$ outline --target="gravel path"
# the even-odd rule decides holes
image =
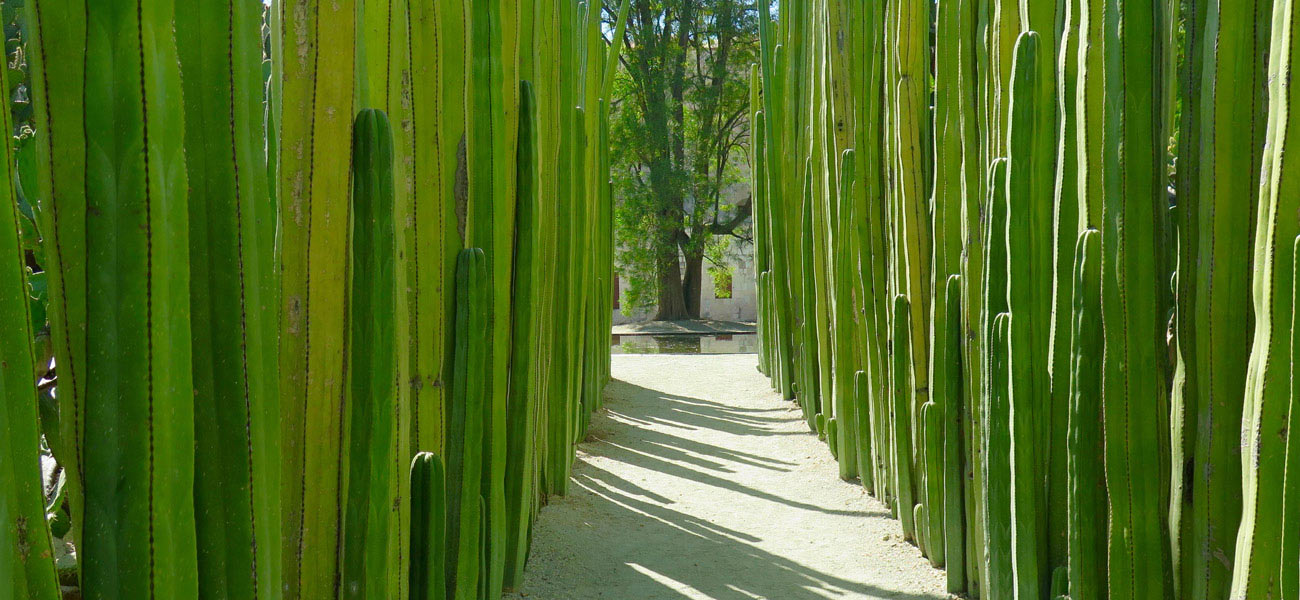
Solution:
[[[615,355],[605,410],[593,417],[589,437],[579,448],[570,495],[553,499],[541,512],[525,583],[511,599],[555,600],[804,599],[945,598],[942,571],[931,568],[915,547],[902,541],[901,530],[883,505],[866,494],[858,484],[839,481],[835,464],[825,445],[809,433],[794,405],[779,398],[756,369],[755,355],[678,356],[670,355]]]

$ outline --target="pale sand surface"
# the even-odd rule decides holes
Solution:
[[[915,547],[903,541],[899,524],[856,483],[843,482],[825,444],[810,434],[795,405],[778,397],[755,367],[755,355],[615,355],[605,410],[593,417],[589,437],[580,447],[569,494],[542,509],[524,585],[510,599],[557,600],[614,599],[641,600],[713,599],[724,600],[768,599],[772,600],[897,598],[911,600],[947,598],[942,571],[932,568]]]

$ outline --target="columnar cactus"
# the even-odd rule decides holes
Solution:
[[[411,80],[407,95],[394,98],[399,103],[409,103],[409,126],[413,130],[395,138],[399,151],[410,164],[395,188],[398,211],[399,263],[406,268],[399,272],[399,290],[405,290],[405,308],[397,310],[400,318],[405,314],[407,351],[405,362],[406,390],[409,406],[408,433],[411,449],[442,453],[444,446],[446,382],[449,378],[451,361],[447,350],[453,314],[450,301],[456,252],[461,244],[451,191],[455,183],[456,148],[459,142],[443,124],[444,116],[455,114],[454,104],[449,106],[443,92],[447,72],[456,72],[456,65],[439,61],[440,42],[459,33],[443,30],[446,15],[455,11],[456,5],[436,7],[434,0],[408,0],[410,29],[407,49]],[[449,100],[463,103],[463,95]],[[464,122],[447,117],[449,124]]]
[[[984,302],[987,312],[981,323],[988,361],[980,367],[985,371],[985,390],[980,400],[984,426],[980,442],[983,456],[980,475],[985,485],[982,521],[982,535],[985,542],[980,558],[989,581],[981,589],[994,597],[1012,596],[1011,568],[1010,431],[1008,354],[1009,314],[1001,325],[1002,340],[997,339],[999,318],[1007,309],[1007,214],[1006,185],[1007,163],[1006,159],[996,159],[989,167],[988,203],[989,220],[985,235],[985,261]]]
[[[199,587],[206,595],[235,597],[270,597],[281,590],[281,457],[277,356],[277,278],[275,260],[275,205],[267,201],[270,185],[265,168],[261,27],[262,7],[243,3],[232,6],[209,3],[176,12],[177,35],[188,42],[179,45],[186,114],[186,167],[190,184],[189,211],[190,294],[195,424],[195,467],[198,473],[194,495]]]
[[[905,539],[916,539],[916,526],[913,516],[913,451],[911,430],[914,377],[911,360],[913,355],[910,347],[911,333],[910,304],[906,296],[898,295],[894,300],[892,317],[893,327],[891,376],[892,380],[891,440],[895,498],[895,511],[901,520]]]
[[[630,2],[623,1],[611,46],[604,43],[600,4],[555,1],[439,3],[428,0],[287,0],[270,5],[206,5],[177,13],[169,2],[28,1],[18,41],[31,71],[32,128],[18,133],[36,151],[12,166],[22,172],[20,244],[1,248],[19,277],[0,279],[0,303],[25,327],[24,261],[48,284],[51,359],[30,354],[33,327],[11,328],[3,387],[19,395],[40,377],[59,410],[15,400],[0,425],[8,433],[3,472],[13,526],[2,529],[17,560],[0,562],[14,596],[57,595],[45,518],[38,478],[20,473],[35,464],[42,429],[68,483],[61,488],[72,518],[67,535],[82,569],[79,591],[89,597],[410,597],[408,464],[417,449],[447,458],[451,498],[446,540],[431,542],[455,558],[435,574],[426,563],[417,596],[498,596],[510,570],[518,581],[541,491],[563,491],[574,448],[609,376],[607,341],[613,248],[608,123],[611,91]],[[470,343],[465,323],[455,339],[450,319],[456,251],[477,245],[470,314],[491,339]],[[540,83],[535,109],[518,88],[526,74]],[[530,303],[514,311],[514,288],[527,289]]]
[[[1047,457],[1045,462],[1047,521],[1048,567],[1056,569],[1064,568],[1068,560],[1068,507],[1069,489],[1066,444],[1070,411],[1070,364],[1074,253],[1079,233],[1077,166],[1077,78],[1079,43],[1079,13],[1081,0],[1067,0],[1057,6],[1063,22],[1049,74],[1054,86],[1056,142],[1055,172],[1051,230],[1053,254],[1051,270],[1052,290],[1052,322],[1050,326],[1050,404],[1043,425],[1046,429]]]
[[[449,410],[449,431],[458,433],[448,438],[447,483],[448,504],[447,553],[447,574],[448,596],[458,600],[475,598],[479,585],[482,550],[480,546],[481,508],[483,490],[485,419],[485,411],[491,391],[485,383],[490,373],[490,340],[482,334],[489,329],[490,274],[484,252],[476,247],[461,251],[457,262],[455,344],[453,354],[455,363]]]
[[[1100,600],[1107,597],[1106,558],[1106,538],[1100,524],[1107,520],[1107,503],[1103,459],[1104,443],[1102,424],[1101,369],[1102,348],[1100,301],[1100,281],[1101,277],[1099,232],[1090,229],[1079,235],[1075,257],[1073,294],[1070,392],[1071,404],[1067,442],[1069,489],[1069,596],[1076,600]]]
[[[944,417],[941,407],[932,400],[922,405],[919,417],[923,447],[921,466],[921,477],[924,482],[923,490],[927,519],[925,526],[926,554],[933,566],[941,567],[945,564],[944,503]]]
[[[428,452],[420,452],[413,458],[410,470],[410,552],[408,586],[410,600],[445,600],[447,593],[445,577],[446,492],[442,462],[436,455]]]
[[[760,238],[791,242],[785,259],[765,248],[763,312],[778,313],[789,303],[793,352],[768,344],[766,363],[793,358],[805,417],[834,422],[836,450],[847,475],[848,423],[857,425],[858,477],[886,498],[928,556],[937,558],[936,522],[944,530],[943,559],[956,570],[960,546],[965,573],[951,576],[951,588],[986,597],[1268,597],[1299,568],[1258,511],[1287,512],[1286,494],[1278,490],[1287,439],[1259,432],[1287,429],[1289,402],[1271,401],[1270,377],[1290,362],[1275,358],[1290,330],[1282,317],[1257,319],[1253,331],[1242,321],[1246,275],[1255,270],[1254,312],[1290,302],[1287,285],[1267,293],[1262,277],[1286,278],[1290,246],[1292,219],[1263,216],[1285,182],[1280,161],[1291,99],[1287,79],[1290,5],[1262,0],[1230,16],[1213,3],[1020,0],[860,3],[830,0],[790,5],[776,28],[766,8],[760,18],[760,62],[764,157],[754,155],[767,177]],[[899,344],[887,299],[908,297],[913,397],[900,425],[893,368]],[[925,422],[936,412],[960,412],[961,461],[946,447],[936,452]],[[858,263],[851,297],[857,320],[844,338],[845,253]],[[1247,432],[1240,492],[1233,483],[1238,470],[1216,452],[1238,446],[1235,429]],[[846,407],[849,372],[864,371],[869,393]],[[966,469],[972,482],[954,504],[953,469]],[[848,144],[856,161],[837,167],[828,159]],[[1246,407],[1240,414],[1220,400],[1235,388]],[[948,359],[949,329],[956,329],[962,354]],[[907,490],[899,489],[900,467],[918,469]],[[949,365],[964,403],[949,403]],[[790,226],[786,238],[763,228],[780,221]],[[1245,260],[1244,240],[1256,240],[1256,258]],[[950,294],[945,278],[960,273],[961,288]],[[924,118],[932,69],[933,115]],[[1262,106],[1263,81],[1271,85],[1268,111]],[[1008,435],[1000,457],[988,444]],[[1180,60],[1182,86],[1174,86],[1174,60]],[[994,361],[1009,371],[993,384]],[[901,462],[899,442],[917,449]],[[1252,191],[1256,177],[1265,180],[1263,197]],[[1266,62],[1264,42],[1271,34],[1273,58]],[[995,173],[987,183],[977,172],[986,165]],[[1078,318],[1097,321],[1080,333]],[[1000,326],[1004,348],[991,345]],[[948,302],[964,308],[949,319]],[[825,219],[852,220],[855,229]],[[918,493],[919,506],[900,497]],[[1272,28],[1263,20],[1275,5]]]
[[[284,533],[281,544],[285,598],[321,598],[332,594],[339,569],[338,529],[346,472],[343,465],[347,392],[343,357],[347,354],[347,290],[350,219],[349,156],[337,149],[350,147],[354,96],[355,6],[353,0],[327,4],[322,0],[308,0],[292,7],[280,5],[278,43],[282,75],[275,91],[280,101],[279,205],[280,321],[279,357],[282,447],[282,509]]]
[[[1048,377],[1050,345],[1052,270],[1052,194],[1054,174],[1051,162],[1054,134],[1050,120],[1042,117],[1051,99],[1043,95],[1041,62],[1051,55],[1040,48],[1040,36],[1033,31],[1022,34],[1017,42],[1013,68],[1008,135],[1007,222],[1008,305],[1015,318],[1010,330],[1012,359],[1011,422],[1012,522],[1017,598],[1041,597],[1046,591],[1050,574],[1047,562],[1046,500],[1043,485],[1048,476],[1043,457],[1048,452],[1044,434],[1050,419],[1050,383]]]
[[[988,419],[985,446],[985,469],[983,477],[987,490],[985,525],[988,544],[985,550],[985,567],[989,577],[989,584],[985,592],[992,598],[1014,598],[1012,510],[1012,471],[1009,459],[1012,445],[1010,425],[1011,349],[1010,341],[1012,314],[1003,312],[993,318],[989,346],[988,397],[985,410]]]
[[[196,543],[194,537],[194,401],[191,358],[188,215],[183,106],[175,100],[182,92],[180,67],[172,31],[173,7],[171,2],[88,2],[85,12],[85,97],[98,99],[85,104],[86,174],[85,255],[64,259],[84,261],[86,280],[86,353],[84,419],[79,444],[84,458],[85,510],[80,551],[97,559],[82,562],[82,590],[88,597],[194,597],[198,595]],[[80,39],[60,40],[77,45]]]
[[[1164,142],[1157,137],[1162,125],[1151,107],[1159,104],[1158,59],[1152,48],[1156,41],[1158,9],[1153,3],[1125,2],[1106,11],[1107,23],[1119,18],[1124,25],[1121,35],[1106,41],[1107,61],[1103,69],[1106,100],[1101,122],[1106,131],[1115,133],[1102,139],[1102,235],[1102,309],[1105,337],[1103,376],[1104,419],[1106,443],[1106,473],[1110,496],[1109,592],[1113,600],[1171,596],[1172,590],[1165,512],[1168,506],[1168,416],[1167,389],[1163,367],[1167,318],[1160,306],[1161,286],[1167,286],[1156,259],[1162,250],[1161,220],[1167,209],[1163,172]]]
[[[36,383],[37,374],[45,371],[33,352],[31,301],[20,231],[20,216],[14,192],[14,156],[7,144],[0,154],[7,168],[0,169],[0,273],[0,319],[5,325],[0,332],[0,508],[0,593],[0,597],[57,600],[62,597],[55,568],[44,493]],[[0,107],[0,126],[11,128],[9,107]],[[5,84],[6,76],[0,73],[0,85]]]
[[[1269,64],[1269,113],[1254,242],[1252,294],[1255,321],[1254,340],[1247,369],[1245,402],[1242,419],[1242,516],[1236,544],[1230,597],[1253,600],[1280,596],[1279,580],[1282,569],[1281,563],[1283,523],[1277,518],[1283,503],[1282,481],[1286,448],[1286,422],[1292,392],[1290,369],[1293,359],[1293,296],[1287,292],[1294,289],[1294,266],[1297,256],[1294,241],[1300,233],[1300,220],[1295,218],[1300,205],[1293,165],[1283,159],[1285,151],[1295,148],[1296,113],[1289,108],[1300,101],[1287,76],[1300,46],[1293,34],[1296,7],[1290,2],[1277,2],[1273,15],[1271,54]]]
[[[37,189],[44,204],[41,211],[42,246],[49,298],[48,313],[54,357],[59,367],[59,436],[68,443],[57,458],[66,475],[65,491],[72,519],[71,538],[82,540],[85,474],[83,468],[84,450],[87,319],[86,236],[86,140],[84,126],[86,14],[86,0],[70,0],[66,2],[25,2],[27,49],[35,117],[33,125],[46,134],[35,137],[39,181],[25,183],[25,189]]]
[[[838,426],[837,451],[841,479],[847,480],[859,475],[857,446],[859,434],[856,417],[856,406],[852,392],[852,378],[857,369],[853,341],[855,329],[854,306],[851,282],[854,277],[853,269],[857,266],[848,260],[853,254],[851,242],[853,195],[855,180],[855,155],[853,149],[844,150],[840,164],[840,189],[837,195],[840,201],[839,211],[834,238],[837,250],[834,254],[836,269],[835,302],[835,335],[834,354],[840,357],[835,365],[833,407]]]
[[[514,309],[511,360],[511,381],[533,381],[539,353],[537,347],[541,316],[537,310],[542,298],[539,256],[541,199],[538,193],[537,159],[536,100],[531,82],[521,83],[517,160],[517,193],[515,261],[516,277],[513,283]],[[526,561],[532,510],[531,499],[535,493],[532,478],[536,457],[529,447],[537,431],[534,406],[542,400],[537,390],[529,385],[511,386],[508,408],[508,459],[505,477],[507,532],[505,559],[505,586],[513,587],[522,581],[524,565]]]
[[[1287,429],[1288,434],[1284,472],[1285,476],[1283,495],[1282,535],[1280,558],[1280,581],[1279,588],[1281,597],[1294,597],[1300,594],[1300,527],[1300,435],[1291,435],[1290,432],[1300,431],[1300,378],[1293,376]],[[1292,298],[1293,308],[1300,300],[1300,257],[1300,237],[1296,237],[1293,247]],[[1300,317],[1296,317],[1293,310],[1292,323],[1291,367],[1293,375],[1300,364],[1300,336],[1296,333],[1300,327]]]
[[[1196,2],[1189,13],[1187,76],[1198,78],[1185,89],[1186,116],[1179,134],[1188,136],[1179,159],[1179,250],[1177,342],[1183,380],[1173,391],[1173,492],[1171,529],[1175,583],[1182,598],[1223,598],[1231,581],[1232,566],[1216,557],[1232,555],[1242,508],[1238,485],[1241,477],[1240,440],[1242,409],[1252,334],[1249,302],[1252,228],[1266,128],[1263,100],[1265,65],[1263,26],[1254,13],[1267,11],[1267,1],[1229,9],[1212,2]]]
[[[394,222],[393,137],[387,115],[378,109],[364,109],[356,117],[353,134],[352,249],[348,378],[351,401],[348,414],[346,499],[344,507],[341,588],[343,596],[361,598],[377,594],[396,596],[403,565],[389,565],[390,544],[395,544],[401,533],[392,510],[404,503],[399,484],[402,478],[394,453],[406,447],[397,437],[402,428],[397,415],[398,380],[394,317],[397,307],[395,226]]]
[[[946,282],[948,329],[943,345],[946,388],[943,392],[942,421],[942,453],[944,558],[947,574],[947,590],[952,593],[959,593],[966,588],[967,549],[966,486],[967,453],[965,433],[963,426],[966,416],[965,396],[962,383],[964,349],[962,344],[963,332],[960,326],[962,313],[961,292],[963,288],[960,275],[951,275]]]

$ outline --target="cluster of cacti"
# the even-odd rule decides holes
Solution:
[[[890,505],[904,532],[934,564],[948,566],[948,590],[988,598],[1300,598],[1300,447],[1295,355],[1300,340],[1295,313],[1300,201],[1285,152],[1293,149],[1290,75],[1296,5],[1288,0],[987,0],[812,0],[759,6],[761,51],[752,86],[752,152],[761,368],[832,444],[843,479],[855,479]]]
[[[610,43],[601,3],[570,0],[335,0],[215,1],[183,6],[173,0],[28,0],[22,34],[33,82],[35,160],[23,191],[35,210],[29,219],[15,198],[17,161],[6,145],[0,230],[0,388],[6,404],[0,415],[0,597],[58,598],[62,582],[93,598],[495,598],[521,582],[534,518],[547,494],[564,493],[575,449],[608,381],[612,254],[607,111],[629,0],[623,0]],[[53,560],[55,544],[75,546],[77,570],[61,582]],[[49,491],[42,488],[42,435],[57,466]],[[47,515],[69,513],[70,531],[52,540]],[[38,385],[54,389],[58,409],[38,411]]]

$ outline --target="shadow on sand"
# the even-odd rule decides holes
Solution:
[[[777,408],[766,409],[735,407],[697,398],[677,396],[616,380],[606,389],[612,400],[604,413],[593,418],[591,435],[582,446],[575,467],[571,496],[557,502],[582,513],[564,518],[581,529],[569,557],[542,559],[563,561],[550,567],[561,580],[608,586],[600,592],[574,587],[565,599],[608,598],[639,600],[706,598],[718,600],[848,598],[881,598],[919,600],[944,597],[903,592],[847,580],[759,548],[760,538],[674,509],[672,499],[601,467],[617,461],[719,489],[719,493],[742,494],[811,513],[870,519],[889,519],[886,511],[844,510],[815,505],[769,491],[755,489],[729,477],[739,468],[789,472],[798,465],[780,458],[714,446],[663,431],[679,429],[686,435],[700,429],[711,429],[738,436],[809,435],[791,424],[802,421],[796,413]],[[780,534],[815,542],[808,531],[793,529]],[[543,523],[551,510],[568,510],[559,506],[543,511]],[[655,423],[657,431],[643,428]]]

